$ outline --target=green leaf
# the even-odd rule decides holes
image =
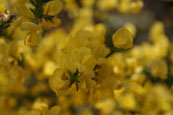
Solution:
[[[6,14],[8,14],[8,10],[6,8],[5,13]]]
[[[1,33],[10,26],[10,24],[13,20],[14,16],[11,16],[9,20],[7,21],[5,21],[1,20],[0,23],[0,33]]]
[[[79,73],[78,69],[77,68],[75,73],[71,73],[71,72],[67,70],[67,71],[69,75],[69,79],[68,79],[70,83],[69,84],[70,88],[74,82],[75,84],[76,82],[75,86],[76,84],[76,89],[78,92],[78,83],[81,81],[78,80],[80,76]]]
[[[36,15],[36,13],[34,9],[30,8],[30,10],[34,13],[32,14]]]

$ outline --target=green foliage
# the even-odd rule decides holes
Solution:
[[[54,16],[52,16],[46,15],[46,16],[42,13],[44,12],[43,5],[48,2],[53,0],[30,0],[30,2],[35,8],[34,9],[30,8],[30,9],[33,13],[35,16],[35,18],[39,20],[40,22],[43,17],[47,22],[48,20],[52,22],[52,20]]]
[[[9,20],[7,21],[1,20],[0,23],[0,36],[2,34],[4,30],[5,30],[9,27],[12,22],[14,18],[14,16],[11,16]]]
[[[69,79],[68,79],[70,83],[69,86],[71,87],[74,82],[76,83],[76,89],[78,92],[78,83],[81,81],[78,80],[80,76],[79,73],[78,69],[77,68],[75,73],[70,73],[72,72],[68,71],[69,77]]]

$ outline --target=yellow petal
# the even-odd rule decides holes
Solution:
[[[26,3],[22,3],[16,2],[13,4],[13,7],[16,13],[20,15],[21,16],[23,16],[29,19],[33,19],[34,17],[34,15],[30,9],[24,4]]]
[[[41,34],[34,31],[31,31],[31,33],[30,31],[25,39],[24,43],[25,45],[34,46],[38,44],[41,40]]]
[[[133,45],[133,38],[131,33],[125,28],[120,28],[117,32],[113,34],[112,38],[113,44],[115,47],[120,48],[127,49],[132,47]]]
[[[41,26],[39,25],[37,25],[31,22],[23,22],[21,25],[21,30],[25,31],[28,30],[37,31],[35,30],[41,29]]]
[[[64,75],[64,70],[60,69],[57,69],[54,73],[54,75],[49,78],[49,85],[52,90],[58,95],[62,94],[61,93],[69,88],[69,81],[67,80],[63,80],[62,78]]]
[[[94,56],[90,55],[87,55],[83,57],[82,64],[86,67],[92,70],[94,68],[96,64],[96,58],[95,60]]]
[[[44,9],[44,15],[56,15],[61,11],[63,7],[63,3],[59,0],[53,0],[55,1],[51,1],[47,3]]]
[[[130,22],[127,22],[124,26],[134,37],[136,34],[136,28],[134,24]]]

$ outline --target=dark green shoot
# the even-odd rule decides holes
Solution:
[[[73,83],[76,83],[76,89],[78,92],[78,83],[81,81],[78,80],[80,76],[79,73],[79,72],[77,68],[75,73],[70,73],[72,72],[68,71],[69,77],[69,79],[68,79],[70,83],[69,86],[71,87]]]
[[[10,16],[9,20],[7,21],[5,21],[1,19],[0,22],[0,35],[1,35],[3,31],[7,29],[9,27],[13,20],[14,16]]]
[[[43,17],[47,22],[48,20],[52,22],[52,19],[55,17],[53,16],[46,15],[46,16],[42,13],[44,12],[43,5],[48,2],[52,0],[30,0],[30,2],[35,8],[32,9],[31,7],[30,9],[34,15],[37,21],[41,21]]]

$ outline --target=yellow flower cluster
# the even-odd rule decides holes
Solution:
[[[57,19],[57,14],[59,14],[62,9],[63,5],[62,1],[60,0],[56,0],[50,1],[46,3],[44,1],[38,0],[30,0],[30,2],[28,2],[24,0],[18,0],[13,3],[12,3],[14,10],[20,16],[16,22],[18,27],[19,25],[23,31],[27,31],[26,37],[25,40],[25,44],[31,46],[36,46],[41,40],[41,34],[43,30],[46,30],[55,27],[59,26],[61,23],[61,21],[58,17]]]
[[[144,42],[139,45],[133,43],[134,39],[138,33],[135,24],[128,22],[122,25],[118,30],[113,32],[113,35],[108,35],[110,31],[105,23],[99,23],[95,20],[96,10],[103,10],[109,11],[115,9],[121,13],[136,13],[140,11],[144,3],[140,0],[11,0],[11,2],[5,1],[10,7],[11,13],[15,15],[15,19],[10,21],[10,27],[3,28],[7,31],[0,31],[0,114],[15,115],[69,115],[73,114],[78,115],[93,115],[97,114],[104,115],[163,115],[172,115],[173,101],[173,43],[171,43],[165,33],[164,24],[161,22],[155,22],[151,27],[149,34],[149,41]],[[4,14],[10,16],[9,12],[4,5],[0,5],[0,18],[2,22],[8,22],[9,19],[5,20]],[[105,44],[108,39],[112,41],[112,46]],[[63,23],[62,27],[57,28],[61,23],[61,19]],[[61,13],[63,16],[59,18],[56,16]],[[1,23],[0,27],[7,23]]]
[[[102,10],[107,10],[105,11],[109,10],[116,9],[121,13],[136,13],[140,12],[143,7],[143,3],[142,0],[98,0],[97,4],[98,8]]]

